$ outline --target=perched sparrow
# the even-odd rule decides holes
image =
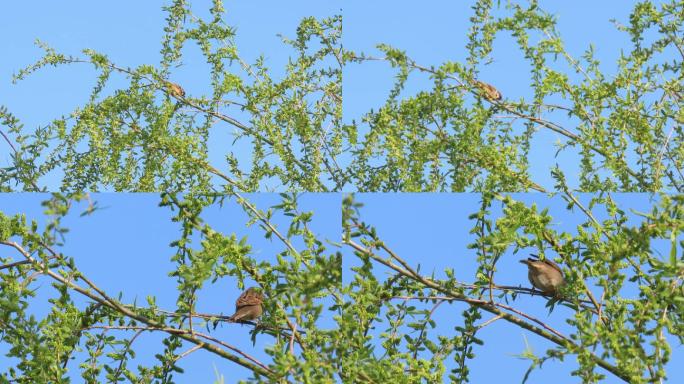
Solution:
[[[236,301],[236,311],[230,318],[231,321],[240,321],[253,320],[259,317],[263,311],[262,305],[263,301],[263,294],[257,287],[251,287],[242,293]]]
[[[484,95],[487,99],[492,100],[499,100],[503,99],[501,94],[496,88],[489,84],[479,81],[475,81],[475,83],[478,87],[484,91]]]
[[[172,96],[176,98],[183,97],[185,96],[185,92],[181,86],[175,83],[169,82],[167,82],[167,87],[168,93]]]
[[[564,279],[563,274],[559,266],[549,259],[540,260],[537,258],[529,258],[525,260],[520,260],[520,262],[528,266],[528,276],[529,280],[534,287],[550,295],[556,295],[558,288],[564,284]],[[536,257],[536,255],[530,255]]]

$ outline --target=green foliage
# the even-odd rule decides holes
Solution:
[[[159,66],[143,65],[133,68],[112,62],[105,54],[86,49],[80,57],[62,54],[40,41],[46,55],[14,76],[17,81],[44,67],[92,64],[99,74],[87,104],[31,132],[4,107],[0,108],[0,126],[9,128],[3,139],[14,147],[10,165],[0,173],[2,190],[81,190],[154,191],[274,190],[285,191],[549,191],[552,187],[540,184],[545,174],[530,173],[529,155],[547,152],[546,144],[534,144],[539,130],[550,130],[559,136],[556,155],[566,152],[580,164],[580,172],[570,182],[584,191],[681,191],[684,184],[684,149],[682,126],[682,27],[684,20],[681,2],[637,3],[626,26],[614,22],[632,43],[630,49],[620,55],[615,76],[605,75],[591,45],[579,59],[568,52],[556,27],[556,17],[545,12],[537,1],[500,3],[489,0],[473,1],[470,31],[464,44],[467,55],[462,62],[418,63],[405,50],[379,43],[380,57],[341,49],[342,17],[303,18],[293,38],[282,37],[292,53],[281,77],[276,78],[262,56],[253,63],[245,62],[235,41],[235,28],[225,24],[222,2],[215,1],[206,20],[195,16],[186,0],[177,0],[168,6]],[[345,65],[363,65],[370,60],[383,60],[396,70],[396,81],[382,107],[342,123],[342,72]],[[494,43],[511,36],[529,70],[529,97],[506,95],[499,101],[484,97],[475,82],[494,54]],[[205,95],[178,96],[168,91],[174,68],[183,60],[182,49],[196,44],[210,69],[207,75],[212,89]],[[233,145],[226,146],[223,163],[208,160],[206,143],[228,128],[236,131]],[[114,79],[125,79],[129,85],[104,94],[103,90]],[[422,85],[410,94],[404,87],[412,77],[422,79]],[[59,186],[44,186],[47,174],[62,174]],[[237,152],[250,151],[251,159],[238,158]]]
[[[588,383],[612,376],[633,383],[664,381],[674,339],[684,343],[682,277],[684,273],[682,196],[661,195],[637,225],[612,199],[610,191],[678,191],[684,189],[684,142],[682,102],[684,4],[680,1],[636,3],[626,25],[613,21],[632,45],[618,57],[615,75],[606,75],[592,45],[577,59],[566,50],[554,17],[543,10],[539,2],[473,0],[464,60],[421,64],[399,47],[378,44],[382,57],[342,49],[342,15],[302,19],[293,37],[281,37],[291,54],[283,70],[271,69],[263,56],[249,64],[241,55],[235,28],[226,24],[222,0],[213,0],[207,18],[197,18],[187,0],[173,0],[167,7],[159,64],[130,67],[88,48],[78,56],[63,54],[39,40],[44,56],[15,74],[15,82],[51,66],[92,66],[97,74],[87,103],[34,129],[0,105],[0,139],[9,147],[9,164],[0,170],[0,192],[60,190],[43,203],[48,222],[42,227],[22,215],[0,215],[0,271],[0,339],[17,363],[1,376],[0,381],[68,383],[77,371],[86,382],[173,382],[184,373],[177,362],[190,353],[210,353],[253,371],[252,383],[411,382],[470,381],[469,363],[486,341],[478,332],[497,319],[545,338],[555,345],[538,357],[529,347],[520,356],[532,362],[524,381],[547,361],[575,357],[579,367],[571,374]],[[124,303],[122,294],[105,292],[79,270],[74,259],[58,251],[70,230],[61,223],[74,204],[89,197],[82,191],[160,192],[160,207],[171,210],[181,233],[172,244],[171,273],[177,288],[176,308],[160,308],[154,295],[142,303]],[[373,225],[363,222],[362,206],[353,195],[344,196],[341,245],[320,238],[310,226],[315,213],[300,211],[297,194],[281,194],[279,203],[262,211],[240,193],[263,190],[292,191],[421,191],[482,192],[481,207],[471,215],[476,271],[469,282],[457,279],[454,270],[446,268],[442,280],[425,274],[393,252]],[[233,350],[211,335],[225,316],[196,313],[198,291],[223,279],[233,279],[240,288],[256,283],[267,296],[261,326],[249,329],[253,339],[269,337],[268,362],[258,362]],[[502,256],[533,248],[540,256],[559,255],[567,282],[560,295],[546,301],[550,313],[562,305],[573,314],[562,319],[573,331],[565,336],[521,313],[512,305],[531,290],[494,284]],[[369,61],[385,61],[395,72],[395,82],[382,106],[342,123],[342,75],[345,65],[364,65]],[[479,75],[492,59],[496,41],[510,36],[529,70],[529,96],[495,98],[482,91]],[[239,204],[248,216],[246,225],[260,227],[264,237],[282,246],[274,262],[257,261],[251,254],[250,239],[218,231],[202,219],[205,210],[223,204]],[[574,233],[556,232],[551,214],[500,192],[553,191],[567,200],[567,210],[584,218]],[[534,143],[541,129],[557,134],[556,154],[572,154],[580,166],[576,176],[566,164],[548,164],[555,186],[541,185],[544,175],[530,172],[530,155],[547,150]],[[206,93],[194,95],[173,82],[185,49],[195,45],[209,67]],[[135,365],[137,337],[148,332],[165,335],[151,366]],[[438,334],[433,312],[458,302],[465,308],[449,334]],[[228,129],[236,133],[218,161],[208,157],[208,143]],[[51,290],[50,311],[41,318],[30,314],[37,289]],[[342,254],[360,261],[347,285],[342,286]],[[575,196],[573,189],[596,193],[585,207]],[[662,256],[653,253],[654,242],[669,243],[670,253]],[[321,328],[321,317],[334,314],[336,329]],[[406,85],[416,78],[428,79],[410,94]],[[272,224],[275,216],[288,218],[287,231]],[[97,214],[98,204],[92,201],[82,215]],[[609,217],[599,222],[592,213],[599,208]],[[501,205],[501,214],[493,215],[493,205]]]
[[[591,46],[581,59],[573,58],[564,47],[554,16],[544,12],[536,0],[523,5],[509,1],[504,9],[488,0],[475,1],[466,48],[468,53],[464,63],[447,62],[437,65],[417,63],[405,52],[387,45],[377,46],[384,56],[374,57],[364,53],[349,52],[350,61],[362,64],[370,60],[383,60],[398,70],[395,83],[385,104],[377,111],[370,110],[353,127],[363,139],[352,147],[352,184],[360,191],[544,191],[550,188],[537,182],[543,175],[530,173],[529,154],[544,153],[545,149],[533,144],[538,130],[551,130],[560,136],[556,151],[574,153],[581,164],[581,173],[575,182],[581,191],[639,191],[680,190],[684,187],[682,140],[682,57],[684,15],[681,2],[673,1],[657,7],[649,2],[639,3],[631,13],[629,28],[618,25],[618,29],[627,33],[634,46],[617,60],[618,72],[613,78],[603,75]],[[492,55],[495,40],[505,36],[512,36],[530,69],[531,100],[510,96],[498,101],[483,99],[473,83]],[[413,74],[418,79],[428,75],[432,83],[406,96],[405,84]],[[563,72],[572,67],[578,76]]]
[[[177,300],[174,308],[160,308],[154,295],[147,297],[146,303],[124,303],[122,293],[106,292],[79,270],[76,262],[60,251],[60,241],[68,232],[61,222],[76,202],[84,199],[86,195],[64,196],[56,194],[42,204],[49,219],[42,229],[34,222],[29,224],[22,215],[8,216],[0,213],[0,246],[8,257],[0,259],[0,341],[10,347],[6,357],[17,359],[17,364],[1,374],[0,379],[21,382],[71,382],[76,371],[87,382],[119,381],[171,383],[184,374],[178,361],[191,353],[210,353],[251,370],[253,374],[249,382],[333,383],[342,372],[333,345],[340,342],[337,331],[320,326],[322,317],[332,313],[341,314],[341,257],[339,252],[331,251],[310,225],[315,213],[300,210],[297,195],[282,195],[280,203],[265,212],[240,195],[200,195],[167,193],[161,196],[160,208],[171,209],[180,231],[179,238],[170,244],[174,252],[170,259],[172,266],[169,276],[177,282]],[[246,330],[254,338],[267,338],[269,361],[260,362],[212,335],[219,323],[229,321],[223,314],[199,314],[195,307],[201,288],[227,279],[234,280],[240,289],[256,284],[265,293],[264,312],[258,325]],[[247,225],[256,225],[263,230],[264,237],[277,239],[283,249],[274,261],[257,260],[252,254],[249,239],[219,232],[202,219],[203,212],[225,204],[239,204],[248,216]],[[165,336],[155,355],[157,363],[148,367],[136,362],[136,339],[145,333],[160,333]],[[42,319],[30,314],[35,291],[40,289],[50,296],[48,313]],[[283,232],[272,222],[275,217],[289,222],[288,232]]]
[[[347,338],[345,373],[351,382],[443,382],[467,382],[469,378],[468,359],[477,359],[477,348],[496,348],[496,342],[478,338],[478,331],[496,320],[507,322],[511,330],[519,327],[547,339],[553,345],[540,357],[528,350],[520,356],[532,362],[527,378],[547,360],[562,360],[569,355],[577,357],[578,368],[572,373],[584,382],[597,382],[610,375],[631,383],[656,382],[667,377],[665,366],[670,360],[672,344],[683,342],[684,293],[681,282],[684,271],[684,220],[683,196],[661,195],[650,213],[624,212],[607,193],[596,195],[585,208],[573,194],[566,193],[568,215],[585,217],[574,233],[557,231],[549,213],[505,195],[483,195],[481,208],[472,215],[474,240],[470,246],[476,253],[477,269],[470,282],[462,271],[457,279],[447,267],[441,279],[423,273],[382,241],[373,225],[363,221],[362,204],[349,195],[344,201],[345,244],[358,262],[353,270],[354,279],[343,288],[350,298],[345,305],[343,331]],[[539,254],[560,255],[567,284],[559,297],[546,299],[526,287],[497,285],[497,264],[503,255],[509,255],[534,247]],[[434,312],[441,306],[448,306],[466,303],[462,318],[452,318],[454,333],[435,330]],[[517,299],[530,293],[546,301],[553,316],[543,320],[514,306]],[[655,245],[670,244],[670,252],[664,256],[655,252]],[[607,218],[599,222],[591,211],[608,212]],[[564,323],[571,327],[562,334],[554,330]],[[501,213],[492,214],[494,204],[501,204]],[[555,313],[555,307],[560,305],[572,310]],[[642,221],[633,223],[635,215]],[[496,362],[479,362],[484,366]]]
[[[347,132],[341,129],[341,16],[337,15],[322,19],[306,18],[301,22],[294,40],[282,39],[294,52],[281,79],[274,78],[262,58],[251,64],[243,60],[234,41],[234,29],[224,24],[223,6],[219,0],[213,3],[210,21],[195,17],[186,1],[178,0],[165,9],[168,14],[159,67],[144,64],[134,68],[112,62],[106,55],[86,48],[80,58],[61,54],[41,41],[37,43],[45,52],[45,57],[14,75],[17,81],[46,66],[92,64],[99,74],[87,104],[31,133],[4,106],[0,110],[0,124],[9,128],[10,137],[5,139],[14,149],[11,165],[0,172],[0,184],[4,190],[42,190],[41,180],[52,172],[62,175],[60,185],[48,187],[65,191],[97,190],[132,191],[208,191],[235,188],[244,191],[271,189],[323,191],[342,187],[348,175],[333,160],[342,152]],[[182,60],[182,51],[188,44],[196,44],[210,67],[208,75],[212,89],[209,95],[176,95],[168,90],[174,69]],[[237,130],[233,147],[226,148],[224,164],[209,164],[207,142],[229,127]],[[128,81],[128,86],[105,93],[112,79]],[[238,149],[253,153],[250,159],[236,157]]]

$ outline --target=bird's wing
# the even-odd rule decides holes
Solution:
[[[262,298],[260,293],[253,290],[247,290],[240,295],[236,302],[236,308],[239,308],[245,306],[260,305],[262,302]]]
[[[545,259],[544,262],[562,274],[562,271],[558,264],[548,259]]]

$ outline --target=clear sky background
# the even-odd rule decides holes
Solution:
[[[12,75],[41,58],[44,51],[35,45],[34,40],[39,39],[61,53],[82,57],[82,50],[88,48],[107,55],[111,61],[120,66],[134,68],[143,64],[158,65],[161,59],[160,52],[167,13],[162,11],[162,7],[172,4],[167,0],[96,2],[85,0],[72,0],[60,2],[41,1],[39,6],[31,2],[5,2],[0,17],[0,45],[3,49],[3,58],[0,62],[0,105],[4,105],[25,124],[26,131],[30,132],[86,104],[98,74],[90,64],[69,65],[44,68],[15,85],[11,84]],[[272,69],[271,76],[277,80],[281,77],[293,51],[283,44],[278,34],[291,38],[296,38],[296,29],[302,18],[312,16],[323,18],[340,13],[341,5],[340,1],[299,0],[292,2],[270,0],[264,1],[225,0],[226,23],[237,29],[235,40],[240,54],[247,63],[253,63],[263,54],[266,66]],[[182,66],[173,69],[170,80],[179,83],[190,96],[211,95],[208,66],[195,43],[187,43],[183,50]],[[249,145],[233,144],[236,129],[226,123],[219,122],[214,125],[209,143],[210,162],[220,169],[226,169],[225,162],[226,148],[230,147],[239,159],[250,159]],[[212,0],[191,0],[193,15],[209,18]],[[110,95],[114,90],[127,87],[129,81],[122,75],[114,74],[103,94]],[[0,140],[0,166],[6,166],[10,159],[10,148],[4,140]],[[44,181],[52,191],[61,179],[61,174],[51,174]],[[234,108],[226,111],[230,116],[248,124],[247,115]],[[239,76],[244,75],[237,62],[231,72]]]
[[[344,28],[343,39],[345,49],[378,57],[385,55],[375,47],[381,42],[405,51],[408,56],[424,67],[438,66],[447,61],[464,62],[467,54],[466,45],[474,1],[427,0],[423,1],[405,1],[377,0],[373,1],[349,0],[343,3]],[[633,0],[609,1],[580,0],[576,1],[540,1],[538,7],[556,16],[558,30],[567,50],[575,59],[579,59],[593,43],[595,56],[601,63],[600,67],[608,79],[619,69],[616,63],[622,49],[626,51],[632,46],[628,35],[617,30],[609,19],[615,19],[623,24],[628,24],[630,11],[637,2]],[[385,62],[376,61],[346,65],[344,75],[343,101],[345,121],[350,122],[354,119],[359,122],[362,115],[372,109],[376,111],[383,105],[394,83],[398,71]],[[498,32],[494,41],[490,64],[478,66],[479,78],[496,86],[508,100],[515,101],[524,98],[529,101],[533,95],[529,62],[525,61],[513,37],[508,32]],[[557,162],[565,173],[570,186],[578,185],[579,162],[574,150],[567,150],[555,157],[556,148],[553,143],[566,141],[564,137],[545,129],[540,129],[533,138],[529,160],[532,179],[546,188],[553,189],[554,182],[550,175],[550,168]],[[407,97],[432,89],[433,81],[426,75],[415,71],[410,75],[402,95]],[[558,64],[547,64],[566,73],[574,84],[579,83],[580,76],[563,64],[564,59],[560,58]],[[543,117],[562,123],[566,122],[565,114],[551,115],[547,112]],[[508,11],[495,11],[494,16],[511,15]],[[567,125],[569,131],[576,131],[574,125]],[[502,8],[508,2],[500,1]],[[531,42],[537,41],[531,36]]]
[[[376,227],[379,238],[400,257],[427,276],[433,275],[438,279],[446,279],[445,268],[453,268],[456,278],[463,282],[474,282],[477,267],[475,250],[466,248],[476,238],[469,233],[475,223],[467,217],[479,210],[481,200],[478,194],[437,194],[356,194],[356,201],[364,203],[360,217],[367,224]],[[478,331],[478,337],[484,340],[484,346],[475,346],[473,351],[476,355],[469,366],[471,383],[498,383],[503,379],[507,383],[520,383],[531,362],[515,357],[525,350],[527,341],[537,356],[543,356],[545,351],[555,345],[538,336],[500,319]],[[541,194],[512,194],[513,198],[529,205],[536,203],[539,210],[548,208],[554,230],[575,235],[580,224],[586,221],[581,211],[570,212],[566,210],[567,203],[559,197],[549,198]],[[564,321],[573,311],[558,305],[551,315],[545,307],[546,300],[538,296],[521,295],[511,305],[546,322],[567,336],[572,330]],[[558,384],[577,383],[578,379],[569,375],[577,367],[576,356],[568,356],[564,362],[547,361],[541,370],[534,371],[528,379],[528,384],[554,383]],[[513,254],[511,249],[497,262],[496,284],[531,287],[527,275],[527,268],[518,261],[527,257],[526,253]],[[432,314],[437,326],[430,334],[435,342],[438,335],[453,336],[455,326],[463,324],[462,313],[467,307],[464,303],[455,302],[451,304],[445,302]],[[613,196],[623,211],[650,212],[653,205],[646,194],[618,194]],[[684,367],[680,364],[684,356],[684,349],[674,338],[670,338],[672,354],[668,369],[670,383],[684,382]],[[352,252],[345,252],[343,280],[348,284],[352,279],[350,268],[362,265]],[[390,269],[375,263],[374,274],[382,281],[395,274]],[[669,254],[668,242],[659,242],[654,248],[666,261]],[[493,205],[490,218],[494,220],[501,216],[501,203]],[[377,335],[389,328],[387,323],[376,323],[376,327],[370,334]],[[434,304],[415,301],[410,302],[419,309],[431,310]],[[630,220],[624,225],[635,226],[642,221],[640,217],[630,213]],[[475,324],[482,324],[494,316],[483,311],[483,317]],[[599,221],[607,217],[598,207],[594,212]],[[448,370],[455,368],[454,359],[447,359],[445,363]],[[634,290],[624,289],[625,297],[636,297]],[[608,374],[605,383],[622,383]],[[580,201],[587,207],[588,195],[580,195]],[[408,332],[414,331],[405,326],[401,330]],[[377,354],[384,350],[378,345]]]
[[[80,55],[81,49],[90,48],[105,54],[118,65],[134,67],[143,64],[158,64],[165,15],[160,6],[169,4],[169,0],[157,0],[141,2],[129,0],[105,3],[82,0],[72,0],[65,2],[7,2],[0,17],[0,44],[5,54],[0,62],[0,105],[5,105],[31,130],[44,125],[84,104],[95,81],[96,73],[90,65],[75,65],[44,69],[14,86],[10,84],[11,75],[41,57],[42,51],[32,43],[39,38],[64,54]],[[344,48],[377,56],[381,53],[375,48],[378,43],[387,43],[404,50],[422,65],[439,65],[447,60],[462,61],[466,54],[465,47],[472,1],[429,0],[418,2],[381,0],[367,1],[355,0],[337,1],[299,0],[294,2],[226,0],[227,23],[237,28],[236,44],[247,62],[253,63],[261,54],[277,79],[292,53],[276,34],[293,37],[299,21],[305,16],[323,17],[344,12]],[[631,45],[626,34],[617,31],[610,19],[626,24],[635,0],[616,2],[580,0],[574,2],[542,1],[540,7],[557,16],[559,33],[572,57],[578,58],[593,44],[602,69],[609,77],[617,72],[616,58]],[[350,64],[344,70],[344,120],[350,121],[383,104],[393,83],[395,72],[384,62],[370,62],[362,65]],[[478,67],[481,79],[493,83],[510,101],[531,96],[528,64],[524,62],[511,36],[500,32],[495,41],[490,64]],[[565,171],[571,186],[577,184],[578,156],[569,150],[554,158],[555,144],[562,137],[543,128],[534,137],[530,159],[530,173],[545,187],[553,186],[548,167],[558,162]],[[180,83],[189,95],[207,94],[210,90],[207,68],[196,46],[188,44],[184,51],[183,65],[172,72],[171,80]],[[234,128],[220,122],[214,128],[209,145],[210,161],[225,170],[225,147],[230,146],[239,159],[251,156],[246,145],[232,143]],[[413,74],[404,94],[411,95],[432,85],[425,76]],[[207,16],[211,0],[192,0],[195,15]],[[0,166],[9,162],[9,145],[0,141]],[[105,94],[128,83],[122,76],[115,75]],[[226,113],[243,121],[247,118],[238,110],[231,109]],[[43,181],[53,187],[62,175],[55,174]],[[571,80],[577,83],[577,75],[568,70]],[[545,115],[563,122],[564,117]]]
[[[180,224],[171,222],[172,212],[166,207],[158,208],[159,196],[152,194],[108,194],[92,195],[102,209],[89,216],[79,217],[88,204],[80,204],[73,209],[62,224],[70,229],[65,244],[59,251],[74,258],[78,268],[97,285],[114,297],[121,293],[123,303],[146,305],[146,296],[155,296],[160,309],[174,310],[177,296],[176,279],[167,275],[176,268],[170,260],[176,251],[168,245],[180,236]],[[248,217],[236,203],[229,201],[223,207],[212,206],[203,213],[202,218],[217,231],[229,235],[234,233],[238,239],[246,236],[252,248],[251,255],[258,261],[276,262],[276,255],[286,248],[278,241],[265,239],[259,226],[246,227]],[[215,371],[224,376],[226,384],[251,376],[249,370],[201,349],[180,360],[179,365],[186,373],[176,376],[178,383],[212,383],[217,377]],[[299,200],[301,211],[315,211],[310,227],[319,239],[340,242],[341,196],[336,194],[304,194]],[[241,292],[238,288],[237,279],[225,277],[212,284],[208,281],[198,295],[197,312],[210,313],[229,315],[234,312],[235,301]],[[263,352],[266,347],[275,343],[271,336],[259,335],[254,346],[251,341],[250,327],[236,324],[222,324],[211,335],[239,348],[263,362],[269,363],[270,357]],[[45,222],[40,203],[49,195],[29,194],[0,194],[0,210],[6,214],[24,213],[30,219],[36,219],[41,225]],[[134,344],[137,356],[129,365],[129,369],[140,364],[151,365],[155,362],[154,355],[163,352],[162,333],[143,333]],[[47,300],[56,295],[49,279],[40,279],[31,288],[38,288],[37,297],[31,302],[30,311],[41,320],[50,308]],[[245,196],[263,211],[280,202],[278,194],[262,193]],[[0,343],[0,373],[17,363],[17,359],[8,359],[4,355],[8,350],[7,344]],[[324,310],[319,321],[321,328],[334,328],[333,312]],[[291,218],[276,214],[273,221],[279,229],[286,232]],[[83,359],[70,365],[74,384],[82,382],[77,366]],[[6,247],[0,247],[0,256],[18,259],[18,255]],[[327,244],[328,254],[336,253],[337,248]],[[188,350],[191,346],[186,342],[178,353]],[[83,299],[75,292],[76,303],[84,303]],[[248,287],[256,284],[252,281],[244,281]]]
[[[3,55],[0,65],[0,101],[32,131],[86,103],[97,74],[88,64],[44,69],[13,86],[11,74],[41,58],[43,52],[33,44],[38,38],[64,54],[80,55],[82,48],[98,50],[119,65],[133,67],[143,64],[158,64],[165,14],[160,8],[171,3],[165,0],[101,2],[74,0],[59,2],[4,1],[0,18],[0,45]],[[447,60],[462,60],[472,1],[428,0],[419,2],[379,0],[367,1],[355,0],[225,1],[228,24],[237,28],[237,48],[249,63],[262,54],[277,76],[291,53],[276,34],[292,37],[303,16],[329,17],[343,9],[345,48],[378,56],[376,45],[385,42],[403,50],[423,65],[438,65]],[[160,306],[174,305],[175,282],[166,275],[171,270],[169,242],[176,238],[179,228],[169,221],[169,209],[157,208],[157,195],[103,195],[96,197],[106,209],[86,218],[72,217],[65,223],[73,228],[63,252],[73,255],[81,269],[109,291],[125,290],[124,300],[143,299],[149,294],[157,295]],[[424,271],[442,273],[446,259],[451,263],[465,258],[460,277],[472,277],[472,254],[465,249],[471,224],[466,217],[477,208],[478,195],[358,195],[367,205],[363,212],[368,221],[377,225],[382,236],[406,259],[421,263]],[[593,43],[602,69],[610,75],[616,72],[616,58],[630,43],[625,34],[618,32],[609,20],[613,18],[625,23],[636,0],[615,2],[579,0],[574,2],[542,1],[541,6],[558,17],[558,27],[567,49],[577,58]],[[512,356],[524,350],[523,333],[499,321],[482,330],[485,341],[498,340],[478,349],[472,367],[474,383],[489,382],[504,375],[517,382],[529,364]],[[370,63],[345,67],[344,86],[344,112],[346,122],[382,105],[393,83],[395,72],[385,63]],[[490,65],[479,68],[481,78],[496,85],[507,98],[530,97],[528,67],[522,63],[510,37],[497,36]],[[554,160],[552,144],[559,138],[553,133],[543,130],[537,133],[530,161],[532,174],[546,186],[550,186],[549,166],[558,161],[573,183],[577,157],[565,154]],[[244,229],[244,214],[233,205],[207,212],[207,220],[239,236],[249,233],[255,255],[271,259],[280,246],[263,239],[258,230]],[[240,377],[245,371],[207,353],[194,353],[181,362],[187,373],[179,382],[210,382],[215,379],[213,365],[228,378]],[[316,231],[328,239],[339,240],[339,195],[306,195],[300,200],[305,208],[316,211]],[[171,79],[181,84],[189,95],[206,94],[210,88],[204,65],[195,47],[188,47],[181,67],[175,69]],[[238,293],[235,282],[224,279],[205,291],[199,308],[204,311],[231,312]],[[42,196],[20,194],[0,195],[0,211],[25,212],[31,217],[40,217]],[[577,382],[566,375],[572,365],[547,362],[543,370],[534,373],[529,383]],[[225,146],[232,143],[231,128],[217,131],[210,144],[210,160],[223,166]],[[572,231],[580,215],[568,215],[562,203],[549,203],[542,195],[528,195],[523,198],[548,203],[562,228]],[[526,271],[515,257],[509,257],[510,269],[497,275],[502,283],[527,283]],[[158,350],[158,338],[148,334],[140,342],[139,360]],[[262,336],[252,348],[247,329],[235,343],[257,352],[269,340]],[[521,298],[518,302],[543,317],[546,312],[538,299]],[[624,206],[639,208],[648,205],[647,197],[632,195],[624,198]],[[440,307],[439,316],[458,318],[462,308],[456,304]],[[192,0],[194,13],[207,16],[211,0]],[[278,196],[261,194],[253,198],[261,209],[275,203]],[[419,77],[408,84],[407,95],[432,84]],[[670,363],[670,382],[684,382],[683,369]],[[0,168],[8,163],[10,147],[0,140]],[[549,346],[531,334],[526,337],[537,353]],[[234,340],[232,327],[224,326],[218,335]],[[673,345],[673,360],[683,361],[681,346]],[[400,218],[396,214],[399,204],[408,210]],[[120,77],[111,84],[125,87],[126,81]],[[448,332],[452,325],[443,320],[441,331]],[[5,369],[8,360],[1,358],[0,369]],[[250,156],[240,148],[236,148],[237,155]],[[559,311],[551,315],[551,320],[563,314]]]

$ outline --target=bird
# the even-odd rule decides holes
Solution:
[[[259,288],[254,287],[250,287],[242,293],[236,301],[236,309],[234,314],[229,319],[234,322],[254,320],[259,317],[260,317],[263,311],[263,295]]]
[[[489,100],[495,100],[497,101],[502,99],[502,94],[493,86],[484,82],[476,80],[475,83],[478,87],[484,91],[484,96]]]
[[[528,276],[529,280],[534,287],[549,295],[556,295],[559,289],[565,282],[562,270],[558,265],[549,259],[539,260],[537,255],[531,254],[534,258],[530,258],[519,261],[528,266]]]
[[[179,85],[175,83],[169,82],[166,83],[167,87],[168,93],[172,96],[176,98],[184,97],[185,96],[185,92],[183,88]]]

